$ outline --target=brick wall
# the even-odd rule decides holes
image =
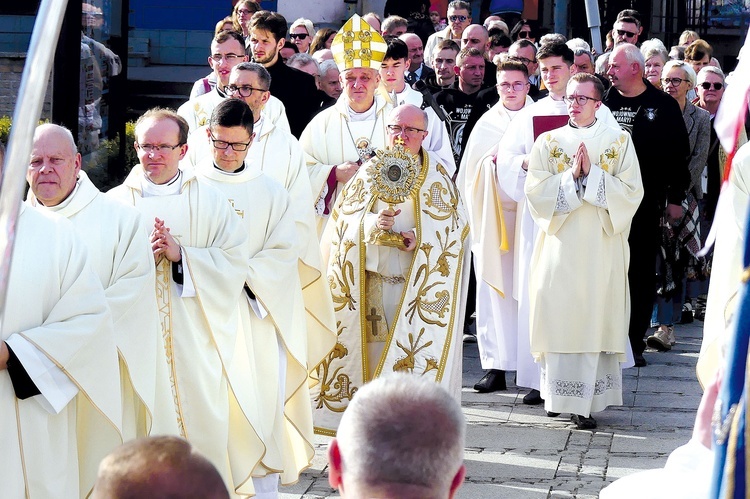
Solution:
[[[14,111],[21,80],[21,76],[26,59],[26,54],[17,52],[0,52],[0,116],[12,116]],[[50,79],[43,105],[41,119],[50,119],[51,113],[52,92]]]

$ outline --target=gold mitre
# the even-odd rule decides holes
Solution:
[[[354,14],[336,34],[331,46],[333,57],[340,71],[355,68],[364,68],[379,69],[386,53],[387,45],[383,37],[358,15]]]

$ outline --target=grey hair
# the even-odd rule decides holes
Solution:
[[[644,41],[641,45],[641,52],[645,62],[652,57],[657,56],[661,57],[664,63],[669,60],[669,56],[665,46],[661,40],[655,38]]]
[[[269,72],[261,64],[250,62],[243,62],[232,68],[232,72],[247,71],[255,73],[258,77],[262,86],[266,89],[269,89],[271,84],[271,76]]]
[[[567,42],[567,38],[563,35],[558,33],[548,33],[540,38],[539,43],[540,47],[549,44],[553,43],[558,44],[564,44]]]
[[[314,64],[316,68],[318,75],[321,75],[320,68],[318,62],[310,55],[306,53],[296,53],[287,59],[286,64],[297,69],[301,67],[307,66],[310,64]]]
[[[71,155],[74,156],[78,153],[78,149],[71,131],[66,127],[59,125],[51,123],[44,123],[36,127],[34,135],[34,139],[36,139],[38,135],[48,130],[54,130],[60,133],[65,139],[69,146],[71,151]]]
[[[588,52],[591,52],[590,44],[581,38],[574,38],[565,42],[568,47],[576,53],[576,50],[581,48]],[[579,53],[575,55],[580,55]]]
[[[320,70],[320,74],[323,78],[330,70],[335,69],[338,73],[339,71],[338,66],[334,60],[326,60],[319,64]]]
[[[595,60],[593,55],[588,49],[587,51],[585,47],[579,46],[574,49],[573,50],[574,56],[578,57],[579,56],[583,55],[587,55],[592,65],[596,64],[595,63]]]
[[[696,85],[696,74],[694,70],[690,64],[684,61],[678,60],[671,60],[666,62],[663,68],[662,73],[662,77],[665,77],[672,68],[678,68],[682,70],[686,74],[687,79],[690,83],[690,88],[694,88]]]
[[[303,18],[299,18],[294,21],[290,27],[290,31],[295,28],[299,26],[303,26],[306,30],[311,38],[315,36],[315,31],[313,23],[311,20]]]
[[[629,43],[625,43],[618,46],[617,48],[625,53],[626,60],[630,63],[637,63],[642,71],[645,69],[645,61],[642,53],[639,48],[634,45]]]
[[[465,434],[465,420],[458,402],[443,388],[433,382],[414,375],[398,373],[387,377],[378,378],[360,388],[344,413],[337,434],[337,439],[341,453],[344,473],[356,483],[368,486],[390,483],[425,487],[435,492],[434,496],[445,495],[463,462]]]
[[[721,78],[723,83],[725,83],[726,77],[724,73],[721,69],[714,66],[705,66],[701,69],[697,75],[697,80],[704,79],[707,73],[711,73],[715,74]]]

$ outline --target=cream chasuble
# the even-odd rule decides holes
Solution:
[[[397,206],[406,218],[397,222],[400,230],[415,230],[417,247],[412,253],[406,253],[365,243],[374,224],[374,213],[381,206],[371,193],[365,164],[346,186],[338,200],[321,243],[338,324],[338,344],[318,369],[319,383],[312,391],[316,433],[335,435],[340,416],[359,387],[374,377],[393,371],[409,372],[432,379],[444,385],[454,395],[459,396],[461,384],[462,328],[467,277],[464,269],[469,255],[464,245],[469,230],[458,191],[444,168],[435,162],[421,166],[427,168],[426,177],[416,197]]]
[[[207,125],[213,111],[216,106],[227,97],[224,96],[215,88],[208,93],[199,96],[186,102],[179,107],[177,111],[188,123],[191,135],[202,127]],[[264,108],[265,115],[273,122],[283,129],[290,131],[289,125],[284,105],[280,100],[271,95]]]
[[[500,102],[482,115],[471,132],[465,148],[456,182],[467,210],[471,231],[471,246],[477,278],[476,317],[477,340],[481,364],[484,369],[517,370],[517,357],[528,356],[528,348],[519,353],[518,330],[518,303],[513,296],[513,267],[514,259],[513,244],[516,220],[516,201],[501,189],[495,177],[494,157],[497,151],[497,146],[516,112],[508,111]],[[527,96],[525,106],[533,105],[533,100]]]
[[[101,284],[88,264],[85,245],[78,238],[71,223],[60,217],[22,205],[10,271],[6,310],[0,338],[13,346],[14,338],[23,337],[60,370],[78,389],[78,394],[57,413],[49,412],[42,404],[43,394],[20,400],[16,398],[7,369],[0,372],[0,481],[3,499],[86,497],[94,484],[100,460],[123,441],[119,430],[122,414],[117,354],[109,311]],[[49,372],[41,375],[48,383],[56,373]]]
[[[155,271],[153,258],[148,241],[143,236],[146,231],[137,210],[105,196],[93,185],[84,171],[80,171],[78,185],[71,195],[57,206],[47,207],[40,205],[30,190],[27,202],[41,210],[48,210],[69,219],[88,249],[88,260],[103,286],[113,321],[115,338],[119,351],[123,404],[123,440],[128,440],[153,434],[178,434],[169,384],[167,363],[159,324],[154,285]]]
[[[716,236],[704,327],[704,333],[697,368],[698,379],[704,387],[713,380],[716,371],[723,363],[723,350],[738,301],[743,269],[742,256],[750,195],[750,146],[745,145],[738,150],[733,161],[728,183],[722,191],[714,219]]]
[[[142,197],[143,168],[137,164],[123,184],[108,192],[114,197],[135,206],[142,214],[145,224],[152,224],[155,217],[161,218],[181,247],[183,272],[189,275],[195,290],[195,296],[184,297],[173,279],[171,263],[164,258],[158,262],[156,270],[156,292],[163,338],[170,370],[171,387],[180,434],[186,438],[217,467],[230,489],[240,494],[251,494],[250,475],[262,457],[262,443],[238,403],[231,380],[225,375],[235,353],[238,327],[237,304],[242,291],[248,256],[247,236],[238,217],[222,193],[198,180],[191,170],[181,171],[181,184],[177,194]]]
[[[384,148],[386,144],[386,120],[393,106],[383,98],[375,96],[373,117],[359,121],[353,121],[350,116],[350,110],[345,98],[341,98],[332,106],[320,112],[311,120],[300,137],[300,143],[305,153],[313,200],[316,208],[318,234],[322,233],[323,229],[343,185],[337,182],[334,193],[329,193],[327,182],[333,168],[346,161],[365,161],[374,154],[374,150]],[[325,206],[326,195],[330,200],[329,206]]]
[[[618,362],[626,362],[627,332],[630,305],[627,276],[629,261],[628,236],[632,219],[644,194],[638,160],[628,133],[597,122],[586,128],[565,127],[540,135],[531,152],[525,188],[530,213],[540,229],[532,256],[529,283],[531,352],[542,364],[542,393],[546,409],[555,412],[570,412],[586,416],[607,406],[621,402],[621,374]],[[573,158],[581,142],[585,142],[592,165],[585,185],[573,179]],[[591,378],[582,379],[579,375],[584,367]]]
[[[253,474],[258,475],[280,470],[283,485],[297,482],[301,470],[309,466],[314,456],[312,417],[307,380],[309,342],[322,343],[315,348],[323,348],[327,342],[327,351],[317,359],[316,364],[333,348],[335,341],[332,330],[327,337],[317,334],[317,329],[310,337],[305,322],[309,320],[305,310],[299,276],[298,235],[289,196],[283,186],[259,171],[247,169],[231,175],[216,169],[211,160],[198,165],[197,175],[223,192],[241,218],[249,235],[250,257],[245,282],[268,314],[260,318],[244,295],[240,300],[241,333],[237,339],[243,343],[230,368],[230,375],[243,380],[248,392],[246,399],[239,400],[246,413],[255,412],[254,424],[266,447],[262,462],[264,468]],[[284,386],[279,386],[279,355],[283,355]],[[239,351],[248,353],[241,358]],[[278,401],[280,392],[284,398]]]
[[[528,283],[530,263],[538,230],[529,212],[524,193],[524,184],[526,180],[526,172],[522,167],[522,163],[528,156],[534,144],[533,116],[567,115],[567,109],[563,100],[555,100],[548,96],[531,105],[527,106],[516,114],[513,126],[508,128],[499,143],[496,164],[496,176],[501,190],[518,203],[517,208],[513,244],[513,297],[518,301],[518,331],[517,386],[539,389],[540,371],[530,352],[529,331],[529,306]],[[600,122],[617,128],[619,127],[611,112],[606,106],[602,105],[597,111],[596,116]]]

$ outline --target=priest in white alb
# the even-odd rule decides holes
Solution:
[[[477,277],[476,302],[476,322],[477,342],[482,366],[487,372],[473,387],[481,393],[506,389],[505,370],[517,370],[518,358],[528,358],[528,345],[518,341],[518,303],[513,293],[514,271],[514,243],[517,203],[498,183],[495,174],[495,159],[498,143],[518,111],[534,102],[529,96],[528,70],[522,62],[509,60],[497,65],[497,89],[500,100],[477,121],[466,143],[456,183],[462,194],[470,223],[474,266]]]
[[[244,380],[242,385],[234,388],[245,414],[252,414],[251,420],[265,447],[262,460],[253,472],[256,497],[271,497],[277,490],[280,475],[282,484],[291,484],[297,481],[302,470],[309,466],[314,456],[312,414],[309,398],[308,373],[336,344],[334,329],[309,331],[306,325],[307,316],[298,271],[299,267],[298,236],[290,197],[282,185],[245,161],[254,136],[253,127],[254,118],[249,106],[240,99],[229,99],[217,105],[212,114],[206,139],[211,144],[212,156],[197,165],[196,172],[199,178],[223,192],[241,219],[249,237],[250,256],[246,270],[245,291],[239,299],[240,327],[237,350],[228,368],[232,379]],[[325,349],[314,359],[307,358],[310,347],[314,351]]]
[[[123,439],[128,440],[153,434],[177,434],[177,427],[170,391],[167,365],[158,317],[154,285],[155,271],[153,259],[139,212],[133,208],[110,198],[100,192],[81,169],[81,159],[70,131],[58,125],[44,124],[36,128],[27,179],[30,187],[27,203],[41,210],[53,212],[70,220],[88,249],[88,260],[103,286],[113,320],[115,339],[119,350],[123,405]],[[41,168],[45,161],[52,162],[54,168]]]
[[[245,496],[246,483],[262,456],[263,446],[251,423],[239,406],[233,385],[245,380],[231,380],[226,369],[235,353],[238,327],[237,305],[242,291],[248,256],[247,236],[239,218],[221,192],[197,179],[192,170],[177,167],[187,151],[188,126],[184,119],[171,110],[156,108],[139,117],[135,127],[135,146],[140,163],[135,165],[123,184],[108,192],[116,198],[135,206],[152,229],[145,237],[149,238],[156,263],[156,294],[170,375],[175,414],[181,436],[187,439],[217,467],[230,490]]]
[[[407,372],[441,383],[459,400],[461,387],[462,337],[460,330],[464,316],[467,279],[468,249],[465,244],[469,229],[459,193],[444,167],[435,161],[422,147],[427,125],[427,115],[416,106],[405,104],[395,108],[387,118],[390,149],[378,151],[378,156],[365,164],[345,187],[337,202],[321,241],[339,329],[338,344],[318,369],[319,384],[312,391],[316,431],[328,435],[334,435],[340,417],[358,388],[371,379],[392,372]],[[397,198],[391,197],[393,192],[400,192]]]
[[[568,83],[565,99],[570,120],[566,126],[540,135],[531,152],[525,190],[530,212],[539,230],[532,257],[529,280],[531,352],[541,367],[541,394],[549,416],[568,412],[579,429],[594,429],[597,424],[591,413],[602,411],[609,405],[622,405],[622,376],[620,363],[626,362],[629,346],[627,331],[630,308],[628,285],[629,246],[627,240],[633,216],[644,195],[638,160],[629,134],[618,128],[612,128],[595,118],[604,90],[599,78],[586,73],[577,73]]]

